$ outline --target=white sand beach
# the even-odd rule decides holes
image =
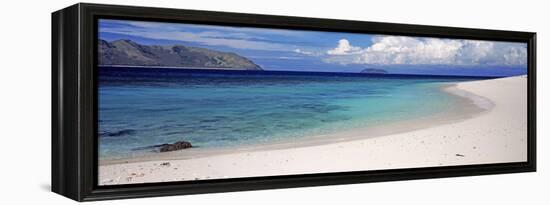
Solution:
[[[445,88],[449,92],[462,97],[475,109],[457,110],[458,116],[430,118],[433,123],[419,122],[411,122],[403,123],[390,132],[378,132],[371,130],[351,130],[339,133],[338,140],[331,141],[307,142],[269,146],[252,149],[234,150],[205,155],[193,155],[193,149],[172,152],[165,157],[143,160],[131,160],[114,163],[100,163],[99,172],[99,182],[102,185],[212,179],[263,176],[371,170],[479,164],[527,161],[527,80],[526,76],[514,77],[458,83]]]

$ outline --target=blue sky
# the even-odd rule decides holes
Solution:
[[[231,52],[247,57],[266,70],[307,71],[332,72],[358,72],[366,68],[384,69],[391,73],[417,74],[502,76],[521,75],[527,73],[527,45],[523,43],[484,41],[380,35],[374,35],[347,33],[241,27],[135,21],[100,19],[99,24],[99,38],[108,41],[127,39],[148,45],[168,45],[179,44]]]

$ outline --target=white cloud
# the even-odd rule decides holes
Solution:
[[[126,27],[100,27],[100,32],[128,35],[160,40],[171,40],[192,42],[212,46],[224,46],[241,49],[250,49],[272,51],[292,51],[292,48],[287,45],[279,43],[263,41],[258,41],[258,39],[265,39],[260,36],[256,35],[244,33],[247,29],[243,29],[228,27],[207,26],[187,24],[162,23],[152,22],[127,21],[112,21],[114,22],[131,26],[130,28]],[[210,28],[213,30],[203,31],[192,31],[188,28]],[[242,31],[240,32],[233,32],[235,31]]]
[[[358,53],[361,49],[360,47],[351,46],[351,45],[347,39],[342,39],[338,41],[338,46],[335,48],[327,51],[327,54],[332,55],[346,55]]]
[[[362,52],[362,62],[370,64],[453,64],[457,52],[462,46],[460,42],[454,40],[438,39],[432,38],[421,40],[418,38],[406,37],[391,36],[385,37],[375,38],[373,44]]]
[[[302,57],[288,56],[282,56],[278,57],[278,59],[289,60],[299,60],[303,59]]]
[[[373,38],[373,43],[371,46],[364,48],[353,46],[345,39],[340,40],[337,47],[327,51],[328,57],[325,61],[343,64],[349,63],[393,65],[404,64],[447,65],[445,64],[460,65],[525,65],[527,58],[527,52],[525,44],[519,43],[498,42],[473,40],[463,40],[432,38],[427,38],[396,36],[378,36]],[[347,55],[348,57],[342,59],[341,55]]]
[[[296,54],[297,53],[305,55],[314,55],[314,53],[309,51],[302,50],[298,48],[297,48],[293,50]]]
[[[192,42],[199,43],[206,45],[215,46],[224,46],[241,49],[250,49],[274,51],[289,51],[290,49],[287,45],[260,41],[256,41],[244,39],[237,39],[225,38],[233,35],[229,35],[213,36],[214,32],[206,32],[198,33],[179,31],[162,31],[142,30],[138,30],[112,29],[106,28],[101,31],[103,32],[112,33],[142,37],[153,39],[164,40],[172,40]]]
[[[227,34],[228,33],[240,32],[258,34],[278,35],[291,37],[302,36],[309,31],[302,31],[282,29],[257,28],[253,27],[226,26],[222,26],[201,24],[190,24],[176,23],[162,22],[140,21],[121,20],[101,19],[100,22],[115,23],[133,26],[139,28],[153,29],[162,30],[175,30],[175,31],[183,29],[191,28],[205,30],[210,30],[219,31]]]

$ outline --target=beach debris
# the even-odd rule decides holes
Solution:
[[[149,146],[136,148],[132,149],[133,150],[143,150],[150,149],[155,152],[167,152],[179,150],[184,149],[191,148],[193,147],[191,143],[186,141],[177,141],[177,142],[169,144],[169,143],[162,144]]]
[[[146,174],[142,173],[131,173],[131,176],[140,177],[142,177]]]
[[[167,166],[167,167],[171,165],[170,162],[163,162],[165,163],[161,163],[160,166]]]
[[[461,154],[455,154],[455,156],[460,157],[465,157],[465,155]]]

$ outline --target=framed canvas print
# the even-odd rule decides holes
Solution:
[[[431,178],[535,171],[535,33],[398,24],[187,10],[89,4],[78,4],[52,13],[52,191],[79,201],[185,194]]]

